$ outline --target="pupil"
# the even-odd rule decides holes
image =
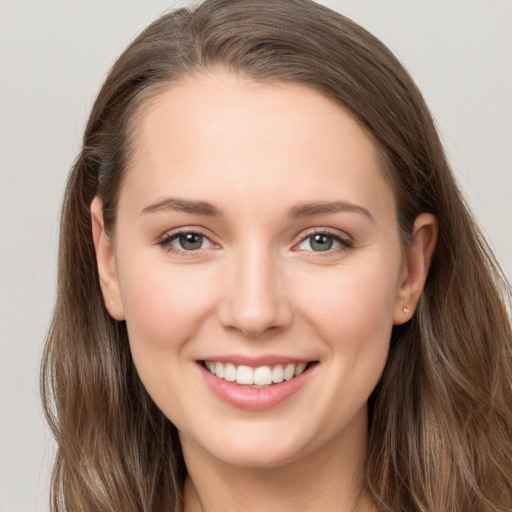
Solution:
[[[331,249],[332,245],[333,245],[333,241],[332,237],[326,235],[318,234],[314,235],[310,243],[313,250],[318,251],[325,251]]]
[[[179,239],[180,245],[187,250],[196,250],[201,248],[203,240],[203,236],[198,234],[192,233],[188,233],[180,236]]]

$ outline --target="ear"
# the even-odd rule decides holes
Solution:
[[[435,215],[424,213],[417,217],[414,224],[412,236],[410,243],[407,249],[401,281],[396,300],[393,317],[393,323],[397,326],[408,321],[413,315],[419,301],[427,277],[438,236],[438,224]]]
[[[112,318],[119,321],[124,320],[124,311],[117,274],[115,254],[113,243],[111,239],[105,234],[103,215],[103,202],[97,195],[93,200],[90,207],[91,215],[93,239],[96,255],[100,284],[104,300],[108,311]]]

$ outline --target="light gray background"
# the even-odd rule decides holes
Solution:
[[[0,512],[47,511],[47,490],[53,443],[42,417],[38,393],[38,373],[41,350],[54,299],[59,207],[66,176],[78,148],[85,121],[95,94],[111,63],[137,32],[171,5],[168,1],[45,0],[0,0],[0,273]],[[437,121],[457,177],[508,276],[512,278],[512,172],[512,1],[506,0],[333,0],[324,2],[365,26],[393,49],[418,82]]]

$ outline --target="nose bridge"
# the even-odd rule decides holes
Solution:
[[[229,284],[226,288],[220,307],[220,314],[221,322],[227,327],[235,328],[247,335],[254,335],[262,333],[268,329],[287,326],[291,319],[291,308],[282,285],[282,268],[278,257],[269,245],[253,239],[242,245],[233,252],[228,273]]]

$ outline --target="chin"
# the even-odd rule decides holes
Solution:
[[[303,425],[295,432],[291,432],[289,428],[276,428],[276,425],[259,425],[259,429],[254,423],[239,426],[231,429],[226,428],[216,432],[210,431],[210,435],[202,442],[197,438],[181,435],[181,439],[185,455],[188,451],[197,450],[225,464],[242,468],[275,468],[283,466],[306,457],[322,446],[321,436],[308,434],[307,426]]]
[[[228,450],[219,451],[213,454],[223,463],[241,468],[264,469],[268,469],[282,467],[307,455],[302,450],[296,449],[287,449],[293,447],[272,446],[264,448],[260,446],[247,446],[247,444],[243,447],[239,447],[231,445]]]

